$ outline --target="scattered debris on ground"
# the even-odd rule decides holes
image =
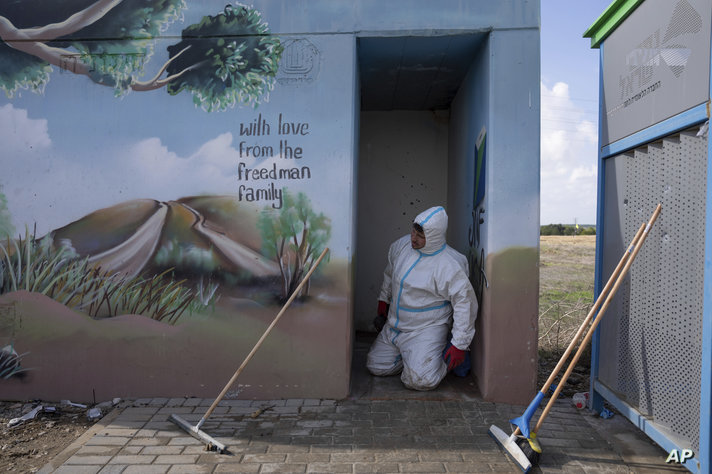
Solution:
[[[575,393],[586,392],[590,391],[590,350],[586,350],[572,371],[571,375],[562,388],[559,398],[572,398]],[[560,360],[563,351],[552,352],[539,350],[538,389],[542,387]],[[553,391],[568,367],[572,357],[570,356],[553,385],[551,391]]]
[[[88,407],[80,407],[67,404],[38,401],[28,402],[0,401],[0,472],[14,472],[29,473],[36,472],[95,424],[98,419],[90,419],[87,415]]]

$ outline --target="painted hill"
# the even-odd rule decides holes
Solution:
[[[133,200],[95,211],[84,217],[52,232],[54,245],[70,246],[81,256],[109,271],[135,276],[150,269],[173,268],[186,273],[227,272],[240,275],[244,278],[265,278],[279,275],[279,268],[275,262],[260,253],[261,240],[256,225],[259,210],[251,205],[237,202],[229,196],[184,197],[176,201],[163,202],[147,199]]]

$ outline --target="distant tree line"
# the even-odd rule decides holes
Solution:
[[[540,235],[596,235],[596,230],[595,226],[590,226],[579,225],[578,228],[574,225],[552,224],[540,226]]]

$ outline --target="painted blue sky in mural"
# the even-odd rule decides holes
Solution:
[[[299,102],[299,96],[290,101],[278,100],[282,91],[277,87],[271,94],[276,103],[291,103],[289,110],[266,103],[259,107],[259,113],[250,109],[238,116],[232,111],[208,113],[194,107],[188,94],[171,97],[161,90],[144,93],[131,93],[120,99],[114,98],[112,89],[93,85],[84,78],[66,74],[55,74],[45,90],[45,96],[64,95],[62,103],[45,101],[43,97],[26,92],[19,98],[0,106],[0,139],[5,145],[4,176],[21,178],[17,180],[2,180],[9,203],[24,203],[11,209],[19,225],[23,215],[38,216],[38,233],[66,223],[68,210],[78,217],[89,211],[124,200],[144,197],[165,200],[191,195],[235,193],[238,189],[236,178],[238,163],[245,163],[247,167],[271,167],[270,162],[277,162],[281,169],[288,165],[278,158],[280,141],[291,149],[302,148],[302,159],[293,159],[293,166],[309,166],[313,174],[339,175],[334,158],[342,124],[340,118],[311,125],[307,135],[287,135],[277,138],[278,121],[300,124],[306,122],[299,111],[315,105]],[[250,125],[259,114],[272,126],[271,137],[240,136],[240,124]],[[284,181],[293,190],[307,190],[308,181]],[[46,163],[47,152],[51,149],[52,162]],[[29,176],[34,185],[31,190],[26,186]],[[76,87],[77,80],[85,83],[86,87]]]
[[[278,191],[284,185],[293,193],[304,191],[309,195],[315,211],[331,216],[344,215],[349,200],[332,199],[350,187],[342,170],[346,164],[344,151],[351,143],[350,121],[331,105],[345,102],[340,87],[324,87],[325,83],[337,84],[344,79],[327,72],[320,79],[317,93],[316,83],[277,84],[258,108],[240,105],[223,112],[207,112],[194,106],[191,94],[184,92],[172,97],[163,89],[147,92],[131,92],[122,97],[115,97],[113,88],[100,86],[81,76],[55,69],[42,95],[20,90],[12,100],[0,93],[0,141],[3,145],[1,184],[17,231],[22,233],[25,225],[36,226],[38,236],[98,209],[133,199],[146,198],[167,201],[195,195],[241,195],[246,202],[259,196],[258,207],[280,206]],[[167,58],[166,47],[176,42],[174,37],[169,40],[158,40],[144,77],[152,77]],[[201,19],[207,13],[202,6],[199,11],[186,11],[184,20],[173,24],[166,34],[180,36],[180,29]],[[292,179],[262,179],[252,171],[256,168],[293,170]],[[334,253],[345,255],[348,227],[334,226]],[[323,37],[318,47],[325,56],[341,45],[342,38]],[[250,130],[256,120],[260,120],[261,130]]]

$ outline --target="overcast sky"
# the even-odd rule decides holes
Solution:
[[[590,48],[590,40],[582,35],[606,9],[613,0],[588,0],[584,1],[558,0],[541,0],[541,223],[584,224],[595,224],[597,192],[598,95],[599,89],[599,50]]]

